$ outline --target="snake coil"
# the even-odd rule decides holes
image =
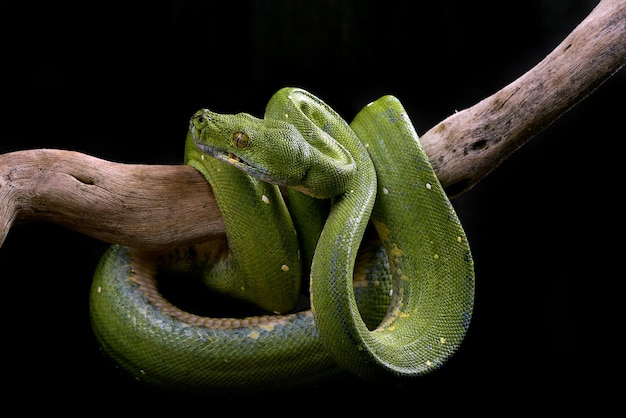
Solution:
[[[282,88],[269,101],[263,119],[246,114],[221,115],[202,108],[191,119],[185,147],[185,163],[197,168],[211,184],[226,225],[227,238],[169,251],[147,251],[112,245],[96,268],[90,299],[93,330],[105,353],[133,377],[164,388],[210,393],[286,388],[323,382],[347,371],[371,382],[403,383],[437,369],[458,349],[469,327],[474,303],[474,268],[468,240],[456,214],[419,143],[419,139],[402,105],[394,96],[384,96],[363,108],[349,124],[315,95],[298,88]],[[213,291],[258,306],[263,313],[245,316],[215,317],[189,313],[165,300],[156,279],[165,271],[179,271],[194,275]],[[302,294],[309,296],[310,308],[299,310]]]

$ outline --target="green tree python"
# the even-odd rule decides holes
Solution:
[[[348,372],[374,383],[404,384],[440,367],[459,347],[469,327],[473,309],[475,282],[473,261],[469,244],[459,219],[419,143],[418,136],[402,104],[393,96],[384,96],[364,107],[349,124],[322,100],[300,88],[283,88],[272,96],[261,119],[246,113],[218,114],[203,108],[191,117],[185,145],[184,162],[198,169],[211,184],[226,226],[226,238],[169,251],[149,251],[112,245],[97,265],[90,297],[90,315],[95,335],[104,353],[134,378],[164,388],[209,393],[289,388],[316,384]],[[207,316],[185,311],[165,299],[156,280],[161,274],[178,271],[194,276],[216,293],[257,306],[260,312],[248,315]],[[303,308],[298,304],[302,294],[310,296]]]

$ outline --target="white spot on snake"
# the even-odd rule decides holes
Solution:
[[[258,331],[253,331],[248,334],[248,337],[255,340],[259,338],[260,334]]]
[[[430,190],[432,186],[430,183],[426,183],[426,188]]]
[[[387,188],[383,188],[383,192],[386,196],[389,192]]]
[[[393,289],[390,289],[389,292],[389,293],[390,298],[393,294]]]
[[[426,361],[426,366],[431,366],[432,364],[433,363],[429,360]]]
[[[262,196],[261,200],[265,203],[268,204],[270,203],[269,199],[266,195],[262,195]]]
[[[201,160],[204,160],[205,158],[204,154],[201,154]]]
[[[433,258],[436,260],[439,259],[439,255],[438,254],[434,254]]]
[[[289,271],[289,266],[285,265],[282,265],[281,268],[281,270],[285,272]]]
[[[446,338],[445,337],[441,337],[440,339],[440,343],[443,344],[447,343],[446,342]]]
[[[101,293],[102,289],[99,285],[97,288],[97,293]]]
[[[262,329],[268,332],[270,332],[274,330],[276,324],[274,323],[267,323],[265,324],[259,324],[258,326]]]
[[[462,242],[462,237],[458,236],[457,238],[457,242],[460,242],[458,243]]]

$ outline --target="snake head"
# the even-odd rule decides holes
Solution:
[[[191,117],[189,128],[191,135],[197,149],[207,155],[232,165],[259,180],[281,186],[299,187],[308,170],[308,144],[293,126],[285,122],[273,119],[260,119],[246,113],[230,114],[218,114],[202,108]]]

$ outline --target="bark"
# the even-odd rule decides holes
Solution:
[[[468,190],[488,174],[515,151],[597,88],[626,63],[626,1],[605,0],[600,2],[592,12],[546,57],[529,71],[507,86],[471,107],[450,116],[426,132],[421,138],[423,146],[440,180],[450,195],[455,196]]]
[[[200,242],[217,235],[224,234],[224,225],[210,187],[202,175],[190,166],[180,165],[150,165],[114,163],[78,152],[48,149],[11,152],[0,156],[0,244],[14,221],[42,220],[56,223],[107,242],[147,248],[159,248]],[[189,218],[203,220],[202,222],[188,222]]]

